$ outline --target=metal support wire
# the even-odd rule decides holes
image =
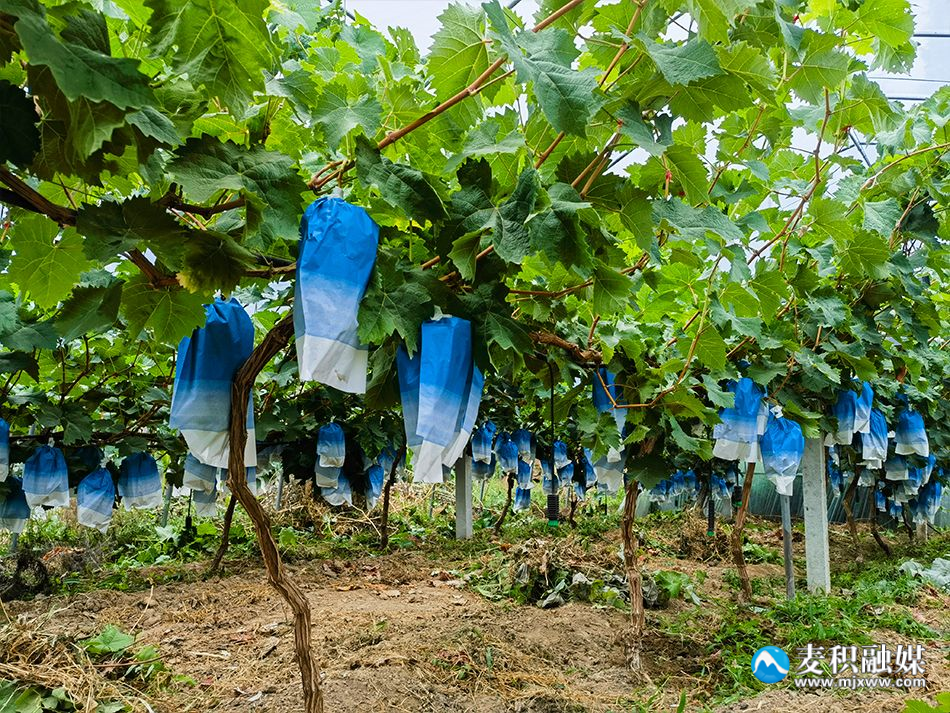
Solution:
[[[848,134],[850,140],[853,145],[858,151],[867,167],[871,167],[871,163],[861,143],[854,136],[853,132],[849,131]]]

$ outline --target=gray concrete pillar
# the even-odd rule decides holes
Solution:
[[[823,443],[823,438],[806,440],[802,469],[803,504],[805,527],[805,543],[807,586],[810,592],[830,592],[830,571],[827,502],[825,471],[825,449]]]
[[[456,539],[470,539],[473,535],[472,479],[471,458],[463,453],[455,467],[455,484],[456,506],[455,510],[456,524]]]

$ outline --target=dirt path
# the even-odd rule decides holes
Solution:
[[[313,615],[316,647],[324,668],[328,711],[531,711],[620,710],[616,705],[630,694],[631,685],[615,635],[625,620],[621,613],[572,604],[553,610],[495,604],[465,590],[445,572],[432,572],[430,562],[418,562],[419,577],[401,576],[408,568],[403,561],[396,572],[384,565],[349,562],[340,573],[310,565],[292,568],[308,589]],[[253,570],[219,580],[159,587],[140,593],[101,592],[8,605],[10,614],[56,611],[46,628],[70,636],[90,636],[109,623],[140,634],[140,642],[157,644],[167,665],[176,673],[193,676],[198,687],[180,687],[154,702],[161,711],[269,711],[287,713],[296,710],[299,697],[290,618],[279,599],[264,582],[263,571]]]
[[[433,713],[544,713],[592,711],[674,711],[681,690],[687,690],[694,711],[707,699],[704,667],[716,664],[686,637],[676,639],[653,630],[647,639],[645,659],[653,685],[638,686],[625,668],[619,636],[627,619],[621,612],[574,603],[552,610],[489,601],[468,590],[424,556],[405,553],[384,557],[291,566],[307,589],[313,610],[315,642],[324,669],[327,711],[425,711]],[[167,585],[137,593],[102,592],[6,604],[9,615],[55,612],[44,628],[72,637],[93,635],[109,622],[139,635],[141,643],[156,644],[172,672],[192,677],[197,685],[174,684],[153,699],[155,711],[180,713],[214,711],[296,713],[300,696],[289,613],[265,582],[263,570],[234,568],[241,573],[209,581]],[[723,711],[900,711],[903,707],[897,696],[885,694],[818,695],[774,688]],[[673,616],[689,608],[679,600],[668,610],[650,613],[650,617]],[[946,661],[935,674],[947,681]]]

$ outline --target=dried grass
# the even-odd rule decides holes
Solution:
[[[2,612],[4,621],[0,626],[0,678],[12,681],[25,686],[38,686],[50,689],[63,688],[81,712],[92,713],[97,709],[97,701],[112,701],[124,703],[135,710],[152,711],[151,706],[142,697],[140,692],[118,681],[108,679],[83,649],[73,641],[46,629],[48,622],[58,614],[58,609],[33,618],[22,616],[12,621],[4,608]]]

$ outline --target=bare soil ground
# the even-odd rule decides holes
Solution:
[[[696,627],[716,627],[714,606],[696,613],[692,605],[676,599],[668,609],[649,612],[644,657],[648,679],[634,679],[625,667],[620,637],[627,619],[620,611],[573,603],[554,609],[491,602],[467,589],[451,573],[453,563],[436,564],[421,553],[398,553],[385,556],[293,564],[290,569],[306,588],[313,611],[314,643],[322,664],[328,711],[405,711],[491,713],[547,713],[593,711],[675,711],[681,690],[688,694],[687,711],[707,708],[710,672],[717,662],[689,632],[675,636],[659,632],[660,620],[694,615]],[[291,617],[258,568],[234,562],[221,578],[162,586],[130,594],[108,591],[4,604],[7,617],[25,621],[40,617],[43,630],[70,637],[92,636],[110,622],[158,647],[171,671],[193,677],[196,685],[172,684],[158,691],[149,703],[155,711],[180,713],[214,711],[292,713],[300,710],[299,678],[294,660]],[[742,711],[799,712],[902,711],[905,695],[884,692],[814,693],[771,687],[751,699],[717,709],[729,713]],[[648,552],[647,567],[707,571],[702,593],[705,597],[729,596],[723,577],[728,565],[669,557]],[[950,689],[950,658],[946,647],[927,656],[931,692]],[[752,565],[752,576],[781,576],[780,565]],[[926,609],[921,618],[941,618],[940,610]],[[602,545],[604,552],[616,548],[609,537]],[[946,615],[946,598],[933,603]]]

